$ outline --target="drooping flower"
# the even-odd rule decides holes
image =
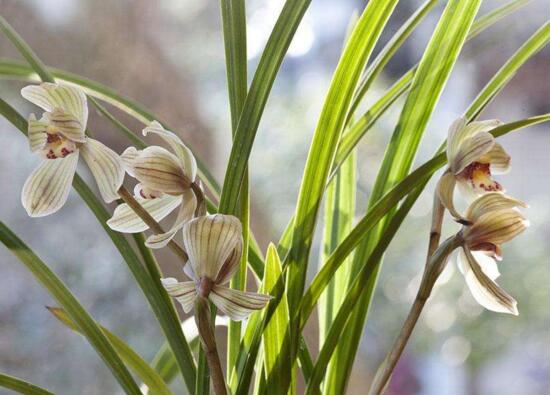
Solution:
[[[502,185],[492,179],[492,174],[502,174],[508,172],[510,165],[510,157],[501,146],[489,132],[501,124],[499,120],[494,120],[466,123],[466,118],[459,118],[450,127],[448,136],[446,153],[448,161],[448,167],[438,183],[437,191],[442,203],[456,219],[463,219],[456,210],[453,203],[453,196],[456,185],[465,198],[470,201],[483,194],[488,192],[503,191]]]
[[[139,181],[134,191],[135,198],[149,213],[156,221],[160,221],[179,207],[178,215],[173,225],[166,233],[149,236],[145,245],[151,248],[159,248],[164,247],[184,224],[194,216],[197,206],[197,198],[192,187],[199,188],[197,178],[197,167],[195,159],[191,152],[175,134],[163,128],[157,121],[153,121],[148,127],[143,130],[143,136],[152,133],[157,134],[170,145],[174,153],[158,146],[151,146],[139,151],[131,146],[121,155],[127,172]],[[126,233],[135,233],[144,231],[149,228],[127,204],[121,204],[116,209],[112,217],[107,223],[114,230]]]
[[[526,207],[524,203],[500,193],[492,192],[477,198],[466,211],[465,218],[471,225],[464,226],[462,231],[464,243],[458,255],[458,265],[473,296],[480,305],[492,311],[518,315],[517,304],[514,298],[504,291],[495,281],[500,275],[496,261],[501,259],[501,245],[515,237],[526,229],[528,223],[516,207]]]
[[[185,312],[190,312],[198,295],[210,299],[216,306],[233,320],[239,321],[245,318],[252,312],[263,308],[272,298],[268,295],[236,290],[224,286],[231,278],[238,268],[242,252],[242,231],[240,222],[235,216],[216,214],[196,218],[186,223],[183,228],[183,246],[189,257],[188,263],[184,268],[185,272],[193,281],[179,282],[174,278],[163,278],[162,282],[165,288],[170,295],[180,302]]]
[[[123,182],[124,170],[120,157],[112,150],[100,142],[85,135],[88,113],[86,94],[78,88],[62,84],[45,83],[23,87],[21,92],[22,96],[45,111],[39,120],[31,113],[28,123],[28,137],[31,151],[39,153],[45,160],[31,174],[24,185],[22,193],[22,203],[28,214],[33,217],[46,216],[59,210],[67,200],[80,153],[90,169],[98,185],[102,198],[107,202],[112,202],[119,197],[117,192]]]

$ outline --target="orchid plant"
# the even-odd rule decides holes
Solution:
[[[363,115],[358,110],[365,94],[401,45],[434,8],[437,0],[427,0],[372,60],[371,55],[398,0],[370,0],[360,16],[352,20],[343,51],[327,93],[306,161],[295,213],[279,242],[270,245],[265,255],[249,225],[249,157],[272,84],[310,0],[287,0],[266,46],[249,87],[247,81],[245,0],[221,0],[233,143],[221,187],[191,149],[180,138],[177,130],[168,128],[149,112],[95,82],[48,68],[0,15],[0,29],[29,63],[0,62],[0,77],[18,78],[31,84],[22,88],[21,96],[44,111],[39,120],[33,113],[26,119],[0,98],[0,113],[27,136],[31,150],[45,159],[22,186],[22,205],[31,218],[62,213],[72,185],[92,210],[126,262],[157,318],[166,342],[152,362],[145,361],[128,344],[95,321],[64,284],[32,250],[4,224],[0,222],[0,240],[13,252],[60,304],[49,309],[66,326],[86,337],[127,394],[211,393],[228,394],[345,393],[385,251],[431,176],[447,163],[433,192],[432,227],[426,226],[428,250],[419,291],[400,332],[372,382],[370,394],[383,394],[423,309],[450,257],[457,254],[457,264],[474,299],[489,311],[518,315],[518,302],[496,283],[504,244],[524,231],[529,224],[519,209],[527,205],[505,193],[503,187],[492,176],[509,171],[511,159],[496,138],[507,133],[550,120],[548,113],[517,121],[478,120],[483,110],[521,67],[550,41],[550,22],[544,25],[503,65],[460,118],[450,126],[447,141],[433,158],[411,171],[418,147],[450,74],[465,43],[527,2],[515,0],[476,19],[481,0],[448,0],[419,63],[387,90]],[[400,116],[383,159],[364,215],[355,223],[356,147],[386,110],[400,106]],[[130,139],[129,147],[119,154],[91,136],[87,126],[89,114],[88,101],[112,122],[115,131]],[[104,107],[103,102],[116,107],[144,123],[143,135],[157,134],[166,146],[149,146]],[[155,251],[168,247],[175,255],[182,270],[177,278],[164,276],[164,263],[156,260]],[[48,390],[0,373],[0,385],[27,394],[50,394]],[[312,250],[320,216],[324,217],[323,239],[317,275],[308,283],[308,267],[314,264]],[[116,208],[106,207],[76,172],[80,153],[94,179],[103,202],[117,202]],[[315,307],[319,307],[319,343],[316,350],[303,331]],[[228,317],[227,339],[215,333],[219,316]],[[441,242],[445,213],[453,220],[448,238]],[[184,314],[193,314],[197,336],[183,329],[193,324],[193,319],[182,324]],[[468,206],[464,210],[455,205],[455,188]],[[185,389],[176,387],[174,377],[180,375]],[[169,229],[160,224],[173,214]],[[221,362],[220,349],[227,354],[226,366]],[[135,243],[131,244],[126,235],[133,234]],[[297,379],[300,370],[305,388]],[[125,187],[134,183],[133,194]]]

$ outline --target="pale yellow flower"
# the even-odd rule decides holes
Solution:
[[[494,137],[488,132],[501,124],[499,120],[494,120],[466,123],[465,118],[460,118],[451,125],[448,136],[447,149],[448,168],[440,179],[437,188],[437,192],[443,204],[456,219],[463,219],[454,207],[453,198],[454,191],[456,185],[465,198],[470,201],[483,194],[488,192],[503,191],[502,185],[492,179],[492,174],[502,174],[508,172],[510,165],[510,158],[500,144],[496,142]]]
[[[501,245],[515,237],[526,229],[529,224],[517,209],[518,206],[526,207],[524,203],[500,193],[492,192],[484,195],[475,200],[466,211],[465,218],[471,225],[464,226],[462,233],[464,241],[462,248],[458,255],[458,265],[465,278],[469,288],[476,301],[489,310],[517,315],[517,301],[495,283],[496,278],[500,275],[496,261],[501,259]]]
[[[216,214],[196,218],[186,223],[183,228],[183,246],[189,257],[188,263],[184,268],[185,272],[193,281],[179,282],[174,278],[168,278],[162,279],[162,283],[170,295],[180,302],[185,312],[189,312],[192,308],[197,295],[210,299],[216,306],[233,320],[239,321],[245,318],[252,312],[263,308],[272,299],[269,295],[247,292],[231,289],[225,286],[238,269],[243,246],[241,223],[235,216]]]
[[[159,248],[164,247],[184,224],[194,216],[197,206],[197,198],[191,186],[199,188],[196,162],[192,153],[175,134],[163,128],[157,121],[153,121],[148,127],[143,130],[144,135],[151,133],[159,135],[172,149],[174,153],[158,146],[151,146],[141,150],[129,146],[121,156],[127,172],[139,181],[134,191],[135,198],[149,213],[156,221],[160,221],[179,207],[178,215],[173,225],[166,233],[149,236],[145,244],[151,248]],[[139,233],[149,228],[127,204],[121,204],[116,209],[112,217],[107,223],[114,230],[126,233]]]
[[[35,217],[49,215],[60,209],[67,200],[80,153],[90,169],[98,185],[101,195],[106,202],[111,202],[118,198],[118,192],[124,177],[124,169],[119,156],[99,141],[86,137],[85,132],[88,116],[86,95],[80,89],[67,85],[48,83],[24,87],[21,92],[22,96],[45,111],[39,120],[31,113],[28,124],[28,137],[31,151],[39,153],[45,160],[31,174],[24,185],[22,193],[22,203],[29,215]]]

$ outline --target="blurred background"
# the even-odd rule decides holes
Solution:
[[[219,3],[215,1],[177,0],[0,0],[0,11],[47,64],[94,79],[143,104],[178,133],[208,165],[218,180],[222,180],[230,147],[230,124]],[[513,158],[513,172],[500,180],[511,194],[528,202],[531,225],[527,232],[506,246],[499,282],[519,301],[519,318],[485,311],[475,303],[453,263],[449,265],[425,311],[398,368],[388,394],[491,395],[546,394],[550,385],[550,268],[548,264],[549,207],[550,125],[540,125],[500,139]],[[123,261],[89,210],[73,191],[61,213],[40,219],[29,219],[19,201],[22,184],[40,159],[29,152],[25,138],[8,122],[0,118],[0,144],[4,148],[0,160],[0,218],[18,234],[49,264],[101,323],[126,340],[143,356],[150,360],[164,340],[152,314]],[[293,211],[311,137],[341,49],[347,23],[354,10],[362,10],[366,1],[354,0],[313,0],[278,75],[260,126],[250,161],[253,229],[264,249],[269,241],[277,241]],[[60,394],[108,394],[120,392],[113,378],[87,342],[58,323],[43,306],[55,303],[19,262],[4,248],[0,246],[0,371],[30,380]],[[398,331],[417,290],[426,247],[433,182],[422,195],[388,251],[348,392],[361,395]],[[416,164],[428,159],[446,136],[448,125],[457,118],[506,59],[550,17],[550,0],[534,0],[515,15],[508,17],[465,46],[424,137]],[[509,122],[550,111],[550,47],[526,64],[481,116]],[[398,102],[378,123],[359,147],[357,218],[363,215],[371,186],[403,102]],[[371,103],[420,58],[442,10],[442,5],[436,7],[393,59],[369,93],[366,103]],[[249,78],[252,74],[284,0],[247,0]],[[119,153],[127,146],[107,121],[91,109],[90,130]],[[38,110],[21,99],[19,92],[22,82],[0,81],[0,95],[24,114]],[[401,1],[381,37],[384,44],[421,2]],[[168,251],[158,254],[165,274],[179,276],[180,269]],[[0,58],[20,58],[7,40],[0,35]],[[480,16],[505,2],[485,0]],[[119,117],[138,134],[143,126],[123,115]],[[317,350],[315,324],[307,335],[312,350]],[[311,262],[312,276],[317,264],[317,246]],[[457,227],[450,222],[445,229],[450,232]],[[89,178],[86,168],[80,172]]]

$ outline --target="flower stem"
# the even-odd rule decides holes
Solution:
[[[425,304],[429,297],[438,277],[444,268],[451,252],[462,244],[462,235],[459,233],[442,243],[440,247],[436,249],[429,259],[426,266],[419,290],[399,335],[393,345],[380,367],[370,388],[369,395],[380,395],[385,390],[394,369],[411,335]]]
[[[160,234],[165,232],[159,223],[153,218],[124,186],[121,186],[118,192],[123,201],[131,208],[134,210],[134,211],[155,233]],[[177,255],[185,264],[188,260],[188,256],[186,252],[175,242],[172,239],[168,244],[169,247],[175,255]]]
[[[215,395],[226,395],[227,391],[220,360],[217,348],[214,330],[213,328],[208,300],[201,296],[197,296],[195,303],[195,318],[201,342],[208,365],[214,389]]]

